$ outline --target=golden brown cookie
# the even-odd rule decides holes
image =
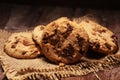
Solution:
[[[40,51],[38,47],[34,41],[33,41],[32,37],[32,33],[30,32],[21,32],[17,33],[13,33],[9,38],[5,44],[4,49],[4,50],[9,56],[17,58],[35,58],[39,56],[40,55]]]
[[[43,25],[39,25],[35,27],[33,31],[32,36],[34,40],[37,44],[40,44],[42,39],[42,35],[44,31],[45,26]]]
[[[94,22],[90,20],[83,20],[82,23],[81,21],[79,26],[84,28],[87,33],[88,33],[89,39],[90,49],[96,52],[102,53],[105,54],[110,54],[115,53],[118,49],[117,39],[114,33],[105,27],[102,26],[97,23]]]
[[[68,64],[76,62],[78,62],[83,55],[87,52],[88,48],[88,36],[84,29],[79,27],[77,23],[71,21],[65,17],[61,17],[63,18],[60,18],[50,23],[45,27],[43,32],[42,35],[41,39],[39,39],[39,45],[41,46],[42,52],[50,61],[57,63],[63,63]]]

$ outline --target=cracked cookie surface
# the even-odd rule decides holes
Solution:
[[[104,54],[111,54],[115,53],[118,49],[117,37],[116,37],[114,33],[107,28],[102,26],[101,25],[90,20],[82,20],[84,21],[80,22],[79,26],[82,26],[88,34],[89,38],[90,48],[90,50],[92,50],[96,52],[98,52]]]
[[[50,61],[57,63],[61,63],[70,64],[76,62],[78,62],[83,55],[87,52],[88,46],[88,36],[84,29],[83,28],[79,28],[77,23],[71,21],[67,18],[65,17],[61,17],[63,18],[60,18],[50,23],[45,27],[43,32],[42,35],[41,39],[38,41],[40,42],[39,45],[41,46],[42,52]]]
[[[35,58],[39,56],[40,55],[40,51],[38,47],[34,41],[33,41],[32,37],[32,33],[30,32],[20,32],[18,33],[13,33],[9,38],[5,44],[4,46],[4,50],[9,56],[17,58],[24,58],[22,59],[26,58],[24,59],[29,58]]]

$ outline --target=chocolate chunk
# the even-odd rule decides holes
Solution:
[[[67,27],[67,31],[62,34],[65,39],[68,37],[71,32],[72,32],[73,28],[70,24],[67,24],[68,28]]]
[[[84,55],[85,51],[81,49],[79,51],[80,54]]]
[[[83,44],[84,40],[85,39],[79,36],[77,36],[78,44],[80,48]]]
[[[71,62],[72,60],[73,62],[73,56],[67,56],[67,58],[66,56],[67,60]]]
[[[70,43],[69,46],[65,49],[63,49],[63,55],[64,57],[71,56],[73,55],[74,51],[74,49]]]
[[[15,48],[17,43],[20,41],[16,40],[12,45],[11,48]]]
[[[62,44],[62,42],[58,42],[56,46],[57,48],[61,48]]]
[[[111,38],[115,40],[119,39],[114,35],[112,35]]]
[[[111,49],[111,45],[110,45],[107,43],[105,43],[106,48]]]
[[[84,20],[88,23],[89,23],[89,20]]]
[[[18,40],[17,40],[13,43],[16,44],[20,41]]]
[[[43,30],[45,28],[42,26],[41,25],[40,30]]]
[[[73,49],[72,45],[69,44],[68,48],[68,52],[69,54],[73,54],[74,52],[74,47]]]
[[[100,43],[96,43],[94,44],[97,50],[99,50],[100,46]]]
[[[9,43],[12,41],[10,40],[6,41]]]
[[[89,42],[90,46],[89,47],[91,50],[93,47],[94,46],[98,51],[100,47],[100,43],[98,42],[92,42],[94,43]]]
[[[45,34],[43,40],[44,45],[45,44],[50,43],[50,44],[55,46],[60,40],[60,36],[56,33],[58,32],[55,28],[54,34],[53,34],[49,36],[48,37],[48,33]]]
[[[10,47],[13,48],[17,47],[16,46],[16,44],[14,44]]]
[[[71,25],[69,24],[67,24],[68,27],[66,32],[61,34],[60,36],[60,32],[56,29],[54,30],[54,34],[53,34],[49,36],[48,33],[45,33],[43,40],[44,45],[45,44],[50,43],[52,45],[56,46],[58,43],[60,48],[61,44],[59,44],[61,37],[62,34],[64,38],[67,38],[73,29]]]
[[[107,31],[104,29],[99,29],[95,28],[93,29],[95,32],[104,33]]]
[[[45,44],[49,43],[48,42],[48,40],[44,39],[43,42]]]
[[[105,33],[107,31],[104,29],[100,30],[97,31],[100,33]]]
[[[54,45],[55,46],[60,40],[59,34],[58,36],[57,34],[55,35],[49,39],[49,42],[52,44],[50,45]]]
[[[29,40],[23,40],[23,45],[28,46],[30,45],[28,41]]]
[[[15,40],[16,39],[19,37],[15,36]]]
[[[66,57],[71,55],[69,54],[67,49],[64,49],[62,55],[60,56]]]
[[[46,32],[44,35],[44,38],[47,38],[49,35],[50,34]]]
[[[49,36],[48,38],[48,33],[46,33],[44,34],[43,43],[46,44],[48,43]]]
[[[24,55],[28,52],[24,51],[23,50],[22,55]]]

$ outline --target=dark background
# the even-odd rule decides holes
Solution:
[[[62,6],[65,7],[63,6],[72,7],[77,7],[88,8],[92,8],[96,9],[94,8],[99,9],[107,9],[120,10],[120,5],[119,7],[120,3],[119,5],[120,1],[118,0],[0,0],[0,3],[7,3],[11,4],[15,3],[16,4],[20,4],[25,5],[23,4],[27,5],[26,4],[30,5],[34,5],[49,6]]]

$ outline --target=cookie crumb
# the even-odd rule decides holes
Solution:
[[[64,67],[65,65],[65,63],[59,63],[59,67]]]

